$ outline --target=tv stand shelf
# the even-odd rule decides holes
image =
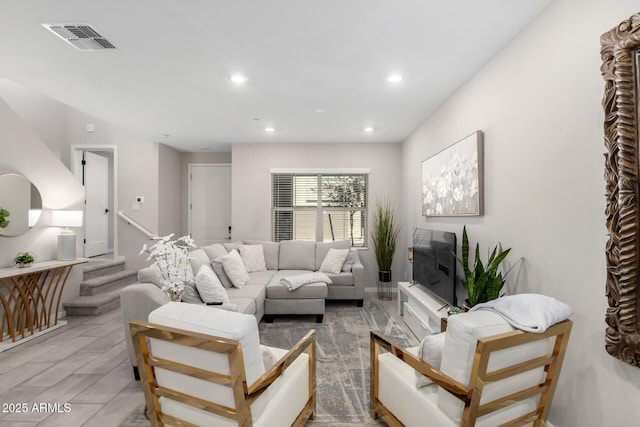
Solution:
[[[442,319],[448,317],[448,310],[449,304],[440,302],[420,286],[412,284],[408,282],[398,282],[398,311],[409,328],[418,339],[422,340],[427,335],[441,332]]]

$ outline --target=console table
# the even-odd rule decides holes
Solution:
[[[87,259],[79,259],[71,261],[52,261],[38,262],[29,267],[22,268],[14,267],[0,269],[0,308],[2,312],[0,342],[0,352],[40,335],[65,325],[66,321],[58,320],[58,312],[64,287],[74,265],[86,263]]]
[[[442,319],[446,319],[448,316],[447,312],[449,305],[438,301],[420,286],[411,284],[408,282],[399,282],[397,290],[398,294],[398,311],[409,328],[420,341],[427,335],[438,333],[441,331],[442,323]]]

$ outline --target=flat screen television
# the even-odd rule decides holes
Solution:
[[[457,249],[456,233],[416,228],[413,231],[413,280],[444,302],[453,306],[457,306],[456,293],[456,267],[457,261],[454,255]]]

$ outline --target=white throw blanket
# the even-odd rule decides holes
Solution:
[[[311,272],[313,273],[308,273],[280,279],[280,283],[287,287],[289,291],[293,291],[297,289],[302,286],[313,283],[317,283],[322,282],[328,284],[332,283],[331,279],[325,274],[320,272]]]
[[[544,333],[550,326],[569,318],[573,313],[572,309],[567,305],[551,297],[538,294],[518,294],[516,295],[506,296],[484,303],[479,304],[473,307],[470,311],[484,310],[492,311],[500,315],[510,324],[516,328],[526,331],[536,333]]]

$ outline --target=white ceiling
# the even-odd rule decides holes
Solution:
[[[0,0],[0,78],[8,78],[98,118],[184,151],[230,151],[230,144],[253,142],[342,143],[402,141],[444,101],[542,11],[553,0],[112,0],[106,1],[70,0]],[[118,48],[96,52],[80,52],[45,29],[41,23],[89,24]],[[242,87],[231,84],[229,74],[244,73],[250,80]],[[391,72],[401,73],[405,79],[393,86],[384,79]],[[374,133],[362,132],[365,125],[374,127]],[[265,133],[265,126],[275,127],[275,133]]]

